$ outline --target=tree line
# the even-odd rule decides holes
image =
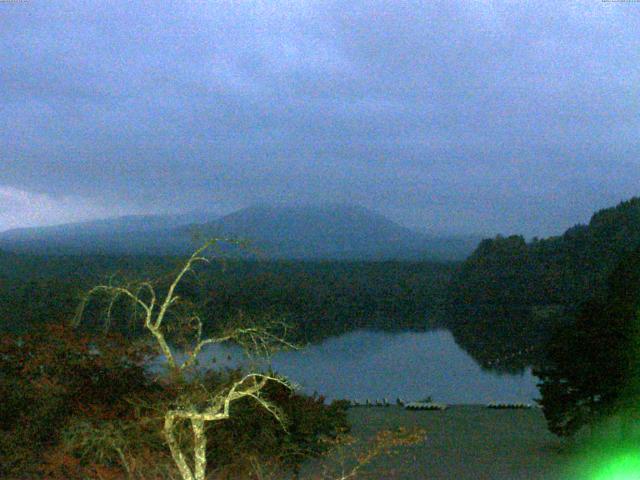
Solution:
[[[249,316],[272,315],[286,318],[294,327],[295,340],[303,343],[316,341],[359,328],[394,330],[431,328],[439,322],[447,286],[456,265],[447,263],[387,261],[381,262],[352,261],[258,261],[238,259],[212,262],[184,280],[182,295],[200,309],[206,328],[212,327],[241,312]],[[18,332],[33,324],[67,319],[72,316],[83,291],[93,284],[114,281],[134,281],[144,278],[156,278],[160,289],[180,262],[180,258],[164,257],[122,256],[114,257],[46,256],[0,253],[0,330]],[[122,334],[136,333],[121,324]]]

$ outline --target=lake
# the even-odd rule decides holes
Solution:
[[[458,346],[450,332],[443,330],[436,331],[391,333],[372,331],[356,331],[332,338],[298,351],[279,352],[269,361],[274,370],[298,384],[305,393],[317,392],[330,399],[349,398],[363,401],[387,398],[392,401],[399,397],[405,400],[419,400],[431,395],[434,401],[450,404],[465,404],[497,402],[531,402],[539,396],[536,385],[537,379],[528,370],[521,374],[507,374],[485,371],[463,350]],[[246,361],[238,348],[231,346],[214,346],[203,351],[201,355],[201,365],[210,365],[214,357],[217,366],[235,366]]]

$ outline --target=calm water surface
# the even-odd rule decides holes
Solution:
[[[357,331],[328,339],[320,344],[310,346],[300,351],[281,352],[273,357],[270,363],[274,370],[295,382],[307,393],[317,392],[330,399],[345,398],[362,400],[387,398],[392,402],[397,397],[407,400],[418,400],[431,395],[435,401],[450,403],[484,403],[493,401],[514,402],[530,402],[539,396],[536,386],[537,379],[528,371],[519,375],[493,373],[482,370],[469,355],[456,344],[451,334],[447,331],[390,333],[366,331]],[[210,365],[213,358],[218,366],[235,366],[245,361],[237,348],[216,346],[202,352],[201,365]]]

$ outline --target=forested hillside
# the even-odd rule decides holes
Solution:
[[[487,366],[495,366],[499,359],[509,358],[509,364],[519,364],[513,357],[519,357],[523,365],[535,358],[537,348],[546,338],[555,325],[564,321],[579,304],[592,297],[602,295],[606,279],[618,262],[640,245],[640,198],[633,198],[614,207],[597,212],[588,224],[575,226],[560,236],[528,242],[521,236],[499,237],[481,242],[477,249],[463,264],[451,284],[447,302],[447,323],[460,343]]]
[[[638,312],[640,305],[640,248],[629,255],[625,255],[609,276],[600,295],[582,304],[571,321],[556,330],[545,349],[546,357],[536,374],[542,381],[540,386],[541,402],[550,430],[561,437],[573,435],[585,426],[595,424],[608,416],[622,414],[623,422],[620,427],[628,434],[630,426],[636,422],[638,400],[640,396],[640,366],[638,362],[640,356]]]

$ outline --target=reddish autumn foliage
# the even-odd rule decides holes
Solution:
[[[156,479],[171,478],[175,468],[162,435],[163,413],[180,398],[187,396],[196,401],[208,391],[215,391],[237,378],[241,372],[215,372],[190,380],[156,379],[143,367],[149,353],[119,336],[95,337],[77,332],[67,327],[52,325],[24,335],[0,337],[0,394],[3,400],[0,409],[0,477],[9,479],[44,478],[53,480],[95,478],[107,479],[116,478]],[[249,399],[235,403],[231,419],[208,429],[208,461],[215,474],[222,478],[253,478],[256,463],[274,469],[295,470],[307,457],[321,454],[328,446],[322,439],[335,437],[347,429],[345,406],[339,403],[326,405],[323,399],[295,394],[276,383],[267,386],[264,395],[281,409],[286,419],[286,429]],[[177,435],[181,442],[191,443],[192,435],[187,427]]]
[[[38,330],[22,336],[4,336],[0,341],[0,395],[3,399],[0,417],[0,475],[9,476],[18,474],[22,477],[35,474],[47,458],[46,452],[53,450],[60,444],[62,428],[69,424],[71,417],[93,421],[132,417],[132,409],[126,398],[131,395],[151,392],[153,388],[143,369],[144,353],[127,345],[124,339],[114,336],[95,338],[77,333],[70,328],[59,325],[47,325]],[[67,466],[73,467],[74,460],[66,459]]]

